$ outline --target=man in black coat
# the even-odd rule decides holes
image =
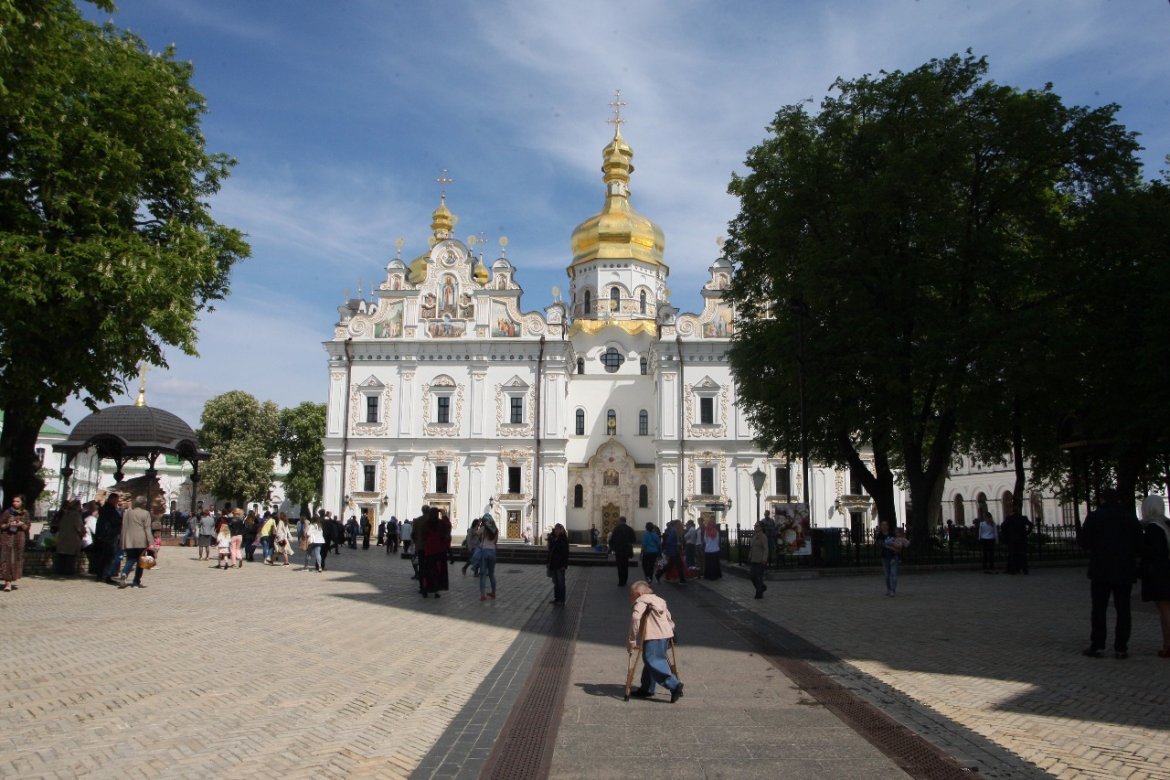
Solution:
[[[1121,659],[1128,657],[1128,642],[1131,631],[1130,601],[1132,586],[1137,577],[1137,561],[1142,535],[1142,529],[1132,507],[1123,507],[1117,489],[1107,488],[1102,491],[1100,507],[1088,514],[1078,536],[1079,544],[1090,553],[1088,574],[1091,584],[1091,632],[1090,645],[1082,654],[1091,657],[1101,657],[1106,643],[1106,613],[1109,601],[1112,596],[1116,613],[1114,648],[1115,657]]]
[[[1027,546],[1028,538],[1033,529],[1033,524],[1027,517],[1019,513],[1013,513],[1003,520],[1000,530],[1000,536],[1007,549],[1007,564],[1006,571],[1009,575],[1021,572],[1028,575]]]
[[[616,562],[618,578],[617,586],[626,586],[628,574],[629,559],[633,556],[633,550],[636,539],[633,529],[628,526],[626,518],[622,515],[610,535],[608,542],[609,547],[614,553]]]

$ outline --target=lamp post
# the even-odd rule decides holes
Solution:
[[[756,520],[759,521],[761,517],[761,493],[766,481],[767,475],[758,466],[751,476],[752,482],[755,490],[756,498]]]
[[[676,503],[674,499],[672,498],[667,501],[670,512],[670,521],[673,522],[673,514]]]

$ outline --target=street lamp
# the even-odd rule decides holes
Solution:
[[[757,523],[761,517],[760,507],[761,492],[765,484],[767,476],[758,466],[755,471],[750,475],[752,480],[756,496],[756,509]]]
[[[673,514],[676,503],[674,499],[672,498],[667,501],[670,512],[670,521],[673,522]]]

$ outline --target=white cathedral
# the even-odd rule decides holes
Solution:
[[[629,203],[633,152],[621,135],[619,118],[612,141],[603,150],[604,207],[572,232],[568,304],[557,299],[542,312],[523,312],[514,268],[501,238],[501,256],[489,266],[452,233],[456,219],[442,198],[432,217],[430,249],[408,263],[393,258],[371,300],[354,299],[341,306],[333,337],[327,343],[329,379],[323,507],[346,516],[365,511],[373,518],[416,516],[423,504],[446,508],[458,535],[487,510],[494,515],[505,539],[539,541],[559,521],[576,541],[586,540],[593,526],[606,535],[620,514],[638,531],[647,523],[714,515],[719,522],[751,528],[757,505],[812,501],[814,525],[843,525],[869,511],[870,501],[844,472],[816,466],[807,491],[797,465],[759,450],[742,409],[726,355],[735,315],[723,298],[733,269],[722,259],[710,266],[701,313],[681,313],[670,304],[664,232]]]

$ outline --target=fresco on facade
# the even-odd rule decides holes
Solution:
[[[734,322],[730,305],[719,303],[711,321],[703,324],[703,335],[707,338],[719,338],[730,337],[734,332]]]
[[[475,315],[475,308],[472,297],[469,293],[461,293],[459,300],[459,306],[458,317],[464,319],[474,319]]]
[[[437,302],[435,294],[427,293],[422,297],[422,304],[420,310],[420,319],[434,319],[436,315]]]
[[[520,326],[518,322],[513,321],[508,313],[506,304],[497,300],[492,300],[492,308],[491,335],[494,337],[515,337],[520,335]]]
[[[466,323],[462,321],[453,321],[450,316],[445,316],[440,320],[432,321],[428,326],[428,334],[434,338],[454,338],[463,336],[466,328]]]
[[[374,333],[374,338],[396,338],[402,336],[403,312],[404,306],[402,302],[396,302],[389,305],[387,317],[384,321],[376,323]]]
[[[454,277],[445,276],[440,291],[440,297],[438,315],[443,316],[457,317],[457,287]]]

